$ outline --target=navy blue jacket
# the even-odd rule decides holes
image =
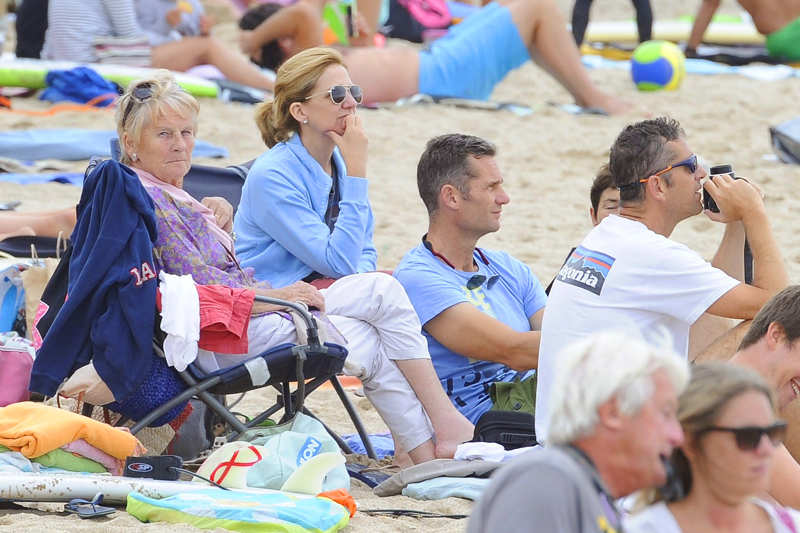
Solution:
[[[153,202],[132,170],[114,161],[106,161],[99,164],[84,182],[81,199],[77,209],[77,224],[71,237],[73,249],[69,265],[68,297],[45,337],[34,364],[29,389],[52,397],[64,379],[77,369],[92,360],[99,375],[112,391],[117,401],[122,401],[138,388],[149,369],[152,355],[157,279],[152,253],[157,234]]]

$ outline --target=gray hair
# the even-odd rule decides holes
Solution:
[[[435,137],[428,141],[426,148],[419,160],[417,170],[417,180],[419,193],[431,217],[438,208],[438,196],[443,186],[447,184],[453,185],[465,198],[469,198],[469,181],[475,177],[470,165],[469,157],[494,157],[496,153],[496,147],[490,142],[475,136],[460,134],[447,134]]]
[[[170,110],[184,116],[192,116],[196,133],[199,104],[194,97],[182,89],[170,72],[166,70],[159,70],[150,78],[139,79],[130,83],[126,91],[118,100],[115,116],[118,136],[122,153],[121,162],[128,165],[132,162],[124,144],[124,136],[140,142],[143,129],[157,120],[159,116]],[[133,95],[137,88],[150,85],[150,95],[143,102]]]
[[[654,393],[653,373],[664,369],[678,394],[686,387],[689,377],[688,361],[670,349],[653,346],[640,339],[621,332],[603,332],[589,336],[566,347],[558,356],[558,361],[550,396],[551,406],[549,431],[547,439],[548,444],[567,444],[581,437],[591,434],[598,422],[598,407],[616,397],[621,414],[631,415],[636,414]]]

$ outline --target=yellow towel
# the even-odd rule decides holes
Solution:
[[[76,440],[83,439],[90,444],[116,458],[122,460],[131,455],[140,455],[143,448],[137,439],[129,432],[72,412],[34,402],[19,402],[0,409],[0,444],[29,458],[35,458]]]

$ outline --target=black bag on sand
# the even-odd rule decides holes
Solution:
[[[478,420],[476,424],[473,438],[473,442],[493,442],[501,444],[507,450],[537,445],[534,423],[534,415],[526,412],[514,411],[491,410],[484,413]]]

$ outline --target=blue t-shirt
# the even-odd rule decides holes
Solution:
[[[435,369],[446,392],[458,410],[474,423],[492,404],[488,389],[491,383],[498,381],[512,381],[519,373],[501,364],[483,360],[472,360],[448,349],[424,330],[424,325],[443,311],[457,304],[469,302],[483,312],[518,331],[531,331],[530,317],[545,306],[546,298],[543,288],[528,266],[504,252],[480,249],[490,264],[485,264],[478,252],[473,253],[479,272],[466,272],[453,269],[435,257],[421,244],[406,254],[393,274],[404,287],[420,319]],[[478,273],[488,277],[499,276],[495,282],[488,281],[474,289],[467,289],[467,281]]]

